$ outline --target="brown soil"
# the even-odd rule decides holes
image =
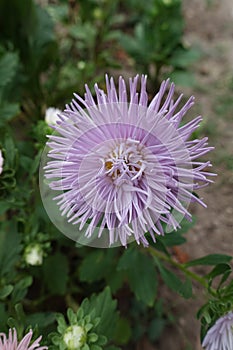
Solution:
[[[209,134],[210,144],[215,146],[215,151],[210,155],[214,170],[218,175],[213,184],[199,192],[208,206],[207,210],[198,205],[191,209],[197,220],[195,227],[187,234],[187,243],[181,248],[192,259],[213,253],[220,253],[233,255],[233,170],[233,166],[227,166],[228,160],[233,165],[233,113],[218,114],[215,109],[219,107],[221,97],[228,95],[233,108],[232,89],[230,98],[229,84],[233,76],[233,0],[215,0],[209,1],[199,0],[184,0],[184,12],[186,20],[186,29],[185,40],[192,45],[199,46],[204,54],[201,59],[193,68],[196,79],[195,87],[186,89],[185,93],[195,95],[197,112],[204,116],[206,131],[210,130]],[[196,319],[196,313],[201,305],[205,303],[205,297],[199,286],[195,285],[194,290],[195,297],[190,300],[184,300],[166,289],[163,295],[165,302],[176,318],[176,324],[164,330],[159,344],[155,348],[145,342],[140,345],[140,350],[201,350],[199,334],[200,324]],[[203,271],[199,269],[197,273]]]

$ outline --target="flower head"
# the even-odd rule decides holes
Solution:
[[[216,322],[208,331],[202,343],[202,346],[207,350],[232,350],[233,348],[233,312],[230,312],[225,315],[219,318]]]
[[[59,120],[59,116],[58,116],[62,111],[59,109],[53,107],[49,107],[46,111],[45,116],[45,122],[50,125],[51,123],[51,125],[55,125],[58,120]]]
[[[37,338],[33,343],[31,343],[31,339],[33,334],[32,330],[29,331],[20,342],[18,342],[16,329],[10,329],[9,332],[8,339],[5,333],[0,333],[0,349],[3,350],[46,350],[49,348],[46,346],[40,346],[40,341],[42,337]]]
[[[2,155],[2,151],[0,149],[0,175],[2,173],[3,169],[3,167],[4,159]]]
[[[106,93],[95,84],[95,101],[87,85],[84,99],[75,93],[75,98],[62,114],[53,134],[47,144],[49,148],[47,165],[45,167],[45,175],[52,191],[60,191],[54,199],[59,207],[61,214],[91,241],[95,237],[97,242],[101,237],[103,246],[107,240],[110,246],[117,242],[125,246],[133,238],[139,243],[148,244],[144,234],[148,232],[155,241],[154,233],[160,235],[164,233],[164,224],[170,231],[177,229],[182,218],[192,220],[187,208],[191,201],[206,205],[192,192],[212,181],[205,176],[212,175],[203,169],[211,165],[210,162],[201,162],[196,159],[212,150],[207,144],[207,138],[188,140],[193,131],[197,129],[202,118],[198,117],[184,125],[180,125],[182,119],[194,102],[193,96],[178,110],[181,96],[174,102],[174,84],[169,85],[169,81],[164,81],[155,97],[148,104],[148,95],[146,89],[146,77],[142,75],[140,89],[138,93],[138,76],[129,80],[129,93],[124,79],[120,76],[117,91],[113,78],[106,77]],[[168,94],[164,95],[168,87]]]
[[[96,328],[100,322],[100,317],[95,317],[95,311],[91,312],[91,314],[85,314],[84,309],[81,305],[76,313],[71,309],[67,309],[67,317],[69,322],[68,326],[63,315],[61,314],[57,316],[58,325],[56,333],[53,333],[52,338],[53,343],[61,350],[76,350],[97,349],[102,349],[102,346],[107,343],[107,339],[104,335],[96,333]],[[88,303],[87,298],[84,303]]]

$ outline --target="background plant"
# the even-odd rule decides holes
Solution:
[[[42,6],[31,0],[21,1],[11,1],[1,0],[0,5],[0,147],[3,153],[4,165],[0,178],[0,329],[5,332],[15,325],[20,336],[31,327],[39,334],[43,334],[43,342],[52,347],[59,348],[58,341],[63,335],[70,323],[84,327],[89,334],[82,346],[88,345],[91,350],[133,348],[138,340],[145,335],[154,343],[159,338],[165,326],[173,322],[175,317],[161,299],[160,286],[165,283],[171,290],[185,298],[191,298],[193,281],[199,282],[205,291],[206,303],[198,313],[202,325],[201,338],[220,315],[232,309],[233,297],[231,266],[231,256],[216,254],[191,261],[181,262],[174,259],[174,248],[183,244],[191,224],[184,222],[181,230],[157,238],[156,244],[151,242],[150,249],[144,249],[133,244],[126,250],[122,248],[94,250],[90,248],[78,246],[58,232],[49,220],[41,202],[38,186],[38,168],[46,137],[52,130],[44,121],[45,110],[50,106],[63,107],[70,99],[73,92],[82,93],[84,83],[102,82],[106,70],[117,74],[125,60],[127,68],[149,74],[152,93],[164,75],[169,74],[186,82],[189,75],[187,67],[200,56],[198,51],[186,47],[183,41],[184,22],[181,9],[181,1],[148,1],[146,5],[133,1],[59,1]],[[42,256],[41,264],[31,265],[27,259],[27,251],[36,245],[39,246]],[[207,266],[208,270],[202,277],[196,274],[192,268],[199,265]]]

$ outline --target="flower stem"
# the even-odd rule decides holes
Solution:
[[[207,280],[194,272],[189,270],[184,264],[180,263],[175,260],[169,255],[167,255],[150,246],[150,247],[147,248],[152,256],[169,263],[177,268],[182,271],[185,275],[193,280],[197,281],[200,284],[212,295],[215,296],[217,293],[215,289],[209,286]]]

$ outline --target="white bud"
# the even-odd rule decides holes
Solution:
[[[86,340],[86,335],[85,330],[81,327],[77,325],[73,325],[73,326],[68,327],[64,335],[63,339],[66,345],[68,350],[79,350],[85,344]]]
[[[42,248],[40,244],[31,244],[27,246],[25,250],[24,257],[27,264],[34,266],[42,265],[43,259],[43,252]]]
[[[58,120],[60,120],[58,116],[58,114],[59,114],[63,112],[59,109],[53,107],[49,107],[46,111],[45,116],[45,122],[49,125],[55,125]]]

